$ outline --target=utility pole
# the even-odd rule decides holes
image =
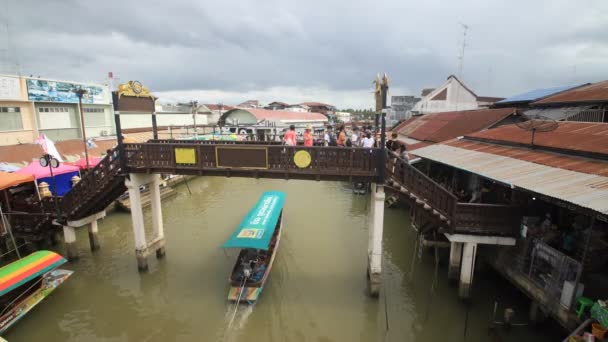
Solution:
[[[75,92],[79,99],[79,107],[81,123],[82,133],[84,148],[86,164],[86,168],[88,172],[89,168],[89,163],[88,150],[86,134],[85,124],[82,103],[82,96],[88,92],[86,90],[82,88],[78,88]]]
[[[196,115],[198,111],[198,101],[191,101],[192,114],[194,127],[194,136],[195,140],[198,140],[198,137],[196,123]]]
[[[463,23],[461,23],[461,24],[463,31],[463,37],[461,50],[458,60],[459,58],[458,76],[461,81],[463,80],[463,72],[464,60],[466,44],[467,31],[469,30],[469,26]]]

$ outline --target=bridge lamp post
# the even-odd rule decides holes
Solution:
[[[75,90],[75,92],[78,97],[79,101],[79,108],[81,124],[83,141],[86,164],[86,168],[88,172],[89,169],[89,164],[88,149],[87,142],[85,125],[84,118],[82,102],[82,99],[83,95],[87,93],[87,89],[79,88]]]
[[[43,167],[48,167],[50,174],[53,187],[55,194],[51,193],[55,198],[54,203],[55,201],[55,207],[58,219],[60,219],[60,209],[58,205],[57,197],[58,191],[55,178],[53,172],[53,168],[59,168],[60,164],[59,160],[55,158],[51,155],[47,153],[42,156],[39,160],[40,165]]]

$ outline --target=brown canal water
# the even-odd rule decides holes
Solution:
[[[440,265],[435,277],[434,255],[425,251],[419,259],[414,252],[415,235],[408,221],[408,213],[402,209],[385,210],[383,287],[380,299],[366,297],[367,224],[368,197],[353,195],[348,183],[215,178],[207,177],[190,181],[191,196],[184,185],[178,187],[179,196],[163,202],[167,255],[161,260],[150,257],[150,270],[146,273],[137,273],[130,216],[124,213],[112,213],[99,224],[101,249],[93,254],[89,251],[86,228],[77,232],[81,259],[64,267],[75,271],[74,275],[5,335],[8,341],[267,341],[519,341],[559,341],[563,333],[553,326],[536,328],[518,327],[507,333],[500,331],[498,338],[487,333],[495,301],[499,300],[499,312],[510,306],[516,310],[515,322],[526,321],[528,301],[505,281],[489,270],[476,275],[472,302],[468,305],[457,299],[457,288],[448,285],[446,265]],[[260,301],[254,306],[238,308],[232,327],[228,327],[235,307],[226,301],[228,286],[227,278],[235,260],[236,252],[225,252],[220,247],[264,190],[282,190],[287,192],[285,211],[285,230],[274,268]],[[149,210],[146,214],[146,226],[151,227]]]

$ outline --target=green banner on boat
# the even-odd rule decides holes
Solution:
[[[285,198],[285,193],[277,191],[270,191],[263,193],[260,199],[242,221],[238,228],[224,244],[222,248],[250,248],[267,250],[276,226],[281,214]]]

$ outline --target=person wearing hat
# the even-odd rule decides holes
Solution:
[[[313,146],[313,140],[312,127],[309,123],[309,125],[307,125],[303,136],[304,142],[304,146]]]

